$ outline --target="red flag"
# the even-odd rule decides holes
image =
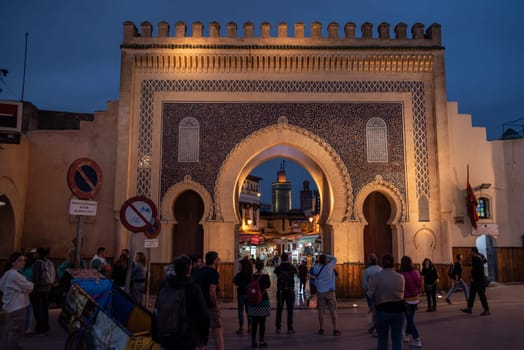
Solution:
[[[469,164],[467,167],[467,201],[468,215],[470,219],[472,227],[476,230],[477,228],[478,215],[477,211],[477,207],[478,203],[476,199],[475,195],[469,182]]]

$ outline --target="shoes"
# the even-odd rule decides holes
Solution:
[[[448,298],[446,298],[445,301],[449,304],[451,305],[452,303],[450,299]]]
[[[46,332],[41,332],[37,333],[34,333],[33,336],[38,337],[43,337],[48,335],[48,333]]]
[[[251,348],[258,348],[258,344],[256,343],[252,343],[251,346]]]
[[[421,338],[417,338],[412,341],[410,345],[411,347],[420,348],[422,347],[422,343],[420,339]]]
[[[479,315],[484,316],[490,315],[490,311],[489,310],[485,310]]]
[[[377,336],[378,338],[378,334],[376,330],[376,328],[373,332],[372,336],[376,338]]]
[[[268,347],[268,344],[265,342],[260,342],[258,347],[260,348],[264,348]]]
[[[465,309],[461,309],[459,310],[465,313],[472,314],[472,309],[468,308],[463,308]]]
[[[407,343],[409,343],[411,340],[411,336],[408,334],[404,334],[403,337],[403,341]]]
[[[320,335],[324,335],[324,330],[323,329],[319,329],[318,334]]]
[[[276,334],[281,334],[281,329],[279,328],[276,329]]]
[[[333,336],[340,336],[341,334],[342,333],[338,330],[334,330],[333,332]]]
[[[288,335],[295,334],[295,331],[292,329],[288,329],[287,333]]]
[[[240,328],[235,332],[237,335],[242,335],[243,334],[243,330],[244,329]]]

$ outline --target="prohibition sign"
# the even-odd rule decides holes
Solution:
[[[145,236],[149,239],[153,239],[157,237],[160,233],[161,227],[160,221],[155,217],[153,220],[152,226],[151,226],[144,231]]]
[[[102,185],[102,172],[97,163],[90,159],[86,158],[81,158],[74,161],[70,166],[68,172],[68,184],[72,193],[80,199],[92,199],[99,191]]]
[[[136,233],[144,231],[154,227],[157,214],[157,209],[154,203],[148,198],[141,196],[136,196],[127,200],[122,206],[120,212],[120,219],[123,225],[129,230]]]

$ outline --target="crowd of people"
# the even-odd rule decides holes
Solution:
[[[439,278],[438,272],[430,259],[423,259],[421,272],[414,265],[410,256],[402,256],[398,271],[394,270],[395,262],[394,257],[390,254],[384,255],[382,259],[382,267],[379,266],[376,255],[372,253],[369,258],[369,264],[364,271],[363,286],[368,303],[371,320],[368,325],[368,331],[377,337],[377,350],[384,350],[388,348],[389,337],[391,337],[391,350],[402,350],[402,341],[409,343],[410,347],[418,348],[422,347],[421,337],[416,326],[415,317],[421,295],[426,293],[427,301],[427,307],[426,312],[437,312],[437,290]],[[462,277],[462,256],[456,255],[454,264],[450,268],[448,274],[452,281],[452,287],[446,296],[446,302],[451,304],[451,296],[459,285],[463,288],[467,303],[467,307],[459,310],[471,315],[476,295],[478,293],[483,309],[481,316],[491,315],[485,292],[488,282],[484,272],[485,257],[474,246],[471,250],[472,269],[471,274],[471,287],[469,291]],[[422,288],[422,277],[424,282],[424,288]]]
[[[224,339],[220,308],[219,271],[220,258],[216,251],[208,251],[203,260],[184,255],[176,257],[167,267],[158,293],[153,316],[152,336],[165,349],[203,349],[212,341],[215,349],[224,350]],[[437,289],[439,274],[430,259],[423,260],[421,272],[414,265],[410,256],[402,256],[399,268],[395,270],[395,260],[391,254],[384,254],[380,267],[376,254],[370,254],[362,284],[369,309],[370,319],[367,330],[377,337],[377,349],[387,349],[390,336],[393,350],[402,348],[402,341],[409,343],[411,347],[422,347],[422,341],[416,325],[415,317],[421,295],[427,296],[427,312],[435,312],[437,308]],[[70,250],[67,259],[55,269],[49,258],[49,250],[41,248],[24,253],[15,252],[9,257],[5,271],[0,280],[3,308],[7,316],[0,349],[19,349],[19,339],[23,332],[45,337],[49,330],[49,295],[53,285],[59,285],[64,293],[69,287],[71,277],[66,270],[75,267],[75,250]],[[333,337],[342,335],[337,325],[337,302],[335,292],[337,273],[335,269],[337,258],[328,254],[321,254],[308,270],[305,260],[296,266],[291,263],[288,255],[285,251],[279,258],[279,264],[273,268],[276,281],[276,307],[275,330],[278,335],[282,332],[284,303],[286,307],[285,321],[288,336],[295,333],[293,322],[296,293],[304,295],[308,278],[310,293],[308,300],[318,311],[319,335],[326,335],[324,317],[327,308],[330,315]],[[265,272],[265,261],[261,259],[253,261],[247,257],[239,261],[239,272],[234,275],[233,282],[237,288],[238,324],[237,334],[244,335],[246,324],[252,348],[268,348],[266,340],[266,319],[270,316],[271,308],[268,290],[271,286],[271,277]],[[141,303],[145,285],[146,257],[138,251],[130,265],[129,250],[123,249],[117,261],[112,265],[105,259],[105,249],[101,246],[88,264],[83,260],[79,263],[81,268],[90,267],[113,279],[115,285],[126,290],[135,301]],[[452,278],[453,284],[445,301],[451,304],[451,297],[458,285],[463,288],[468,306],[460,311],[471,314],[477,293],[483,307],[482,316],[490,314],[485,292],[487,281],[484,271],[485,259],[474,246],[472,250],[472,277],[470,290],[462,278],[462,257],[458,254],[448,274]],[[299,282],[295,292],[295,277]],[[129,268],[131,280],[127,279]]]
[[[30,250],[23,254],[19,252],[15,252],[9,256],[5,270],[0,280],[0,293],[2,297],[3,310],[7,313],[7,321],[2,336],[0,349],[20,349],[19,340],[24,333],[33,336],[47,336],[50,328],[49,321],[49,308],[51,300],[58,305],[62,304],[71,284],[72,276],[66,271],[76,267],[75,261],[76,253],[75,249],[70,249],[64,261],[57,266],[49,259],[50,249],[39,248]],[[105,248],[100,247],[88,264],[83,259],[79,263],[79,267],[83,269],[88,268],[96,269],[106,277],[114,278],[114,283],[123,288],[125,284],[125,272],[123,283],[119,272],[124,263],[116,262],[114,269],[105,258]],[[130,296],[137,302],[141,303],[145,285],[146,258],[142,252],[138,252],[132,266]],[[123,249],[120,259],[129,261],[129,250]],[[113,277],[112,272],[117,272]]]

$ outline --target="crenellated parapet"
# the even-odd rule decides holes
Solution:
[[[332,22],[325,27],[319,22],[313,22],[307,29],[305,23],[296,23],[291,27],[285,22],[280,22],[275,29],[267,22],[261,23],[257,29],[252,22],[244,23],[241,30],[235,22],[229,22],[222,28],[218,22],[211,22],[206,31],[202,22],[194,22],[190,28],[183,22],[176,22],[173,27],[166,21],[159,22],[155,30],[150,22],[145,21],[137,28],[133,22],[124,22],[124,41],[121,48],[133,57],[133,67],[145,71],[157,71],[195,73],[228,72],[348,72],[432,72],[436,54],[442,56],[443,48],[441,44],[441,28],[439,24],[432,24],[426,31],[423,24],[417,23],[412,26],[409,35],[406,23],[399,23],[392,29],[388,23],[380,23],[375,31],[371,23],[363,23],[357,35],[357,24],[352,22],[346,23],[342,29],[338,23]]]
[[[166,38],[186,40],[191,39],[206,39],[215,43],[230,44],[232,39],[249,39],[249,44],[262,43],[268,39],[291,39],[286,44],[294,43],[301,45],[308,43],[317,44],[336,45],[362,47],[441,47],[441,25],[434,23],[424,32],[424,24],[418,23],[413,25],[408,36],[406,24],[401,22],[394,26],[392,33],[389,22],[379,24],[375,34],[373,28],[373,24],[366,22],[361,25],[359,35],[357,35],[357,25],[352,22],[346,23],[342,29],[337,22],[330,22],[324,30],[321,22],[312,22],[309,28],[309,36],[306,37],[306,28],[305,23],[294,23],[292,35],[290,31],[290,26],[285,22],[278,23],[276,30],[272,30],[270,23],[266,22],[261,23],[257,35],[255,35],[255,25],[251,22],[244,22],[241,32],[236,22],[228,22],[223,29],[218,22],[210,22],[208,31],[204,34],[204,26],[202,22],[193,22],[190,28],[182,21],[176,22],[172,28],[168,22],[163,21],[158,23],[155,36],[153,25],[149,22],[143,21],[138,29],[133,22],[127,21],[124,25],[124,40],[123,45],[145,43],[156,38]],[[187,33],[191,28],[191,34]]]

